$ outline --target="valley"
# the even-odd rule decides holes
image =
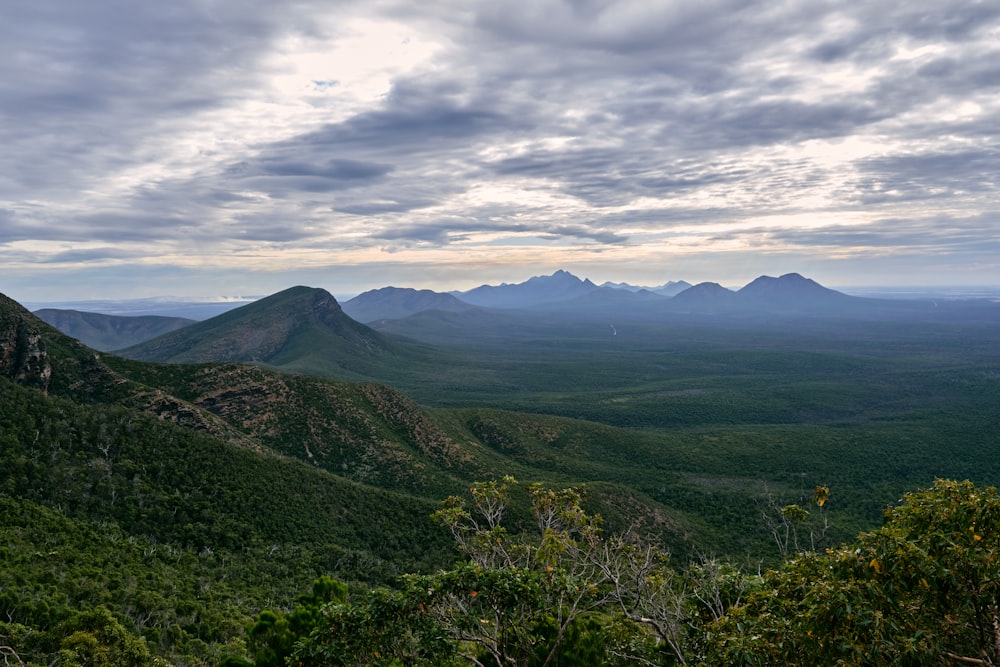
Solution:
[[[579,285],[558,272],[559,300],[536,296],[513,309],[510,295],[490,294],[494,308],[426,294],[415,310],[406,291],[383,292],[388,304],[367,303],[364,324],[322,289],[297,287],[110,354],[99,354],[45,324],[7,298],[0,313],[2,487],[6,523],[17,526],[16,549],[49,550],[43,524],[81,535],[99,528],[87,559],[108,559],[116,541],[145,545],[142,552],[173,553],[184,573],[220,590],[218,598],[192,591],[172,596],[158,569],[168,564],[128,551],[126,568],[149,573],[151,602],[139,610],[129,596],[138,594],[107,581],[104,604],[118,610],[159,653],[186,664],[209,664],[239,649],[240,628],[185,619],[180,607],[247,621],[266,607],[284,608],[317,577],[325,574],[361,587],[392,582],[402,572],[434,572],[458,557],[443,529],[429,519],[438,502],[479,482],[508,476],[549,486],[586,488],[586,511],[603,515],[608,534],[631,530],[661,544],[679,564],[710,554],[751,570],[777,565],[782,555],[773,533],[774,507],[809,502],[815,487],[830,487],[824,545],[833,547],[881,524],[882,513],[905,493],[946,477],[994,486],[1000,478],[1000,458],[995,456],[1000,428],[1000,306],[987,300],[935,305],[849,298],[797,277],[765,280],[743,296],[710,290],[708,300],[677,305],[672,297]],[[0,601],[45,653],[74,608],[90,606],[101,575],[80,573],[65,547],[43,564],[11,560],[6,575],[26,584],[6,588]],[[80,592],[57,603],[57,585],[32,594],[29,582],[61,568],[74,573]],[[512,528],[527,530],[530,511],[523,498],[511,505]],[[231,580],[221,562],[244,573]],[[60,613],[48,619],[40,602]]]

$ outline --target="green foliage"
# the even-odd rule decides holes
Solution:
[[[426,516],[434,505],[406,496],[360,487],[294,460],[240,449],[124,408],[97,404],[84,407],[0,380],[0,557],[0,618],[21,629],[0,633],[17,638],[12,648],[27,661],[58,652],[58,625],[78,612],[106,606],[130,631],[145,639],[151,652],[187,664],[216,664],[221,654],[246,655],[244,627],[264,608],[277,606],[297,621],[297,610],[280,608],[318,576],[329,572],[351,581],[386,582],[401,571],[421,571],[448,562],[453,552]],[[81,635],[81,643],[71,648],[82,655],[88,639]]]
[[[236,448],[199,433],[177,427],[121,407],[96,405],[85,408],[8,384],[0,398],[0,440],[15,443],[0,450],[0,464],[6,472],[0,480],[0,492],[60,508],[72,517],[117,522],[127,531],[185,548],[242,550],[248,546],[307,545],[323,551],[333,544],[357,552],[367,551],[373,559],[438,562],[448,554],[444,540],[426,539],[432,502],[360,486],[292,460]],[[390,571],[383,574],[385,581],[395,574]]]
[[[316,622],[319,603],[295,603],[296,594],[323,573],[374,586],[410,571],[397,590],[377,589],[325,606],[324,619],[358,631],[346,640],[357,664],[462,660],[459,650],[481,658],[491,651],[483,637],[470,638],[479,602],[502,600],[512,655],[520,662],[591,660],[597,644],[639,660],[694,662],[713,656],[771,665],[793,645],[806,664],[822,655],[874,664],[997,658],[989,646],[993,563],[977,550],[991,545],[992,509],[939,514],[911,495],[883,529],[862,535],[851,548],[796,556],[761,582],[710,558],[687,566],[703,551],[750,563],[775,563],[774,542],[788,555],[840,543],[876,525],[885,504],[938,475],[995,484],[1000,468],[994,453],[1000,408],[996,326],[828,322],[791,328],[735,323],[633,323],[612,340],[558,319],[530,328],[464,337],[449,354],[385,341],[380,357],[323,359],[312,352],[325,338],[305,331],[277,362],[299,370],[392,382],[432,410],[385,386],[285,375],[238,364],[160,366],[103,357],[2,303],[0,320],[40,335],[53,367],[48,397],[0,378],[0,617],[5,659],[50,664],[60,652],[91,662],[127,660],[127,636],[71,623],[101,608],[154,655],[189,665],[254,660],[277,665]],[[428,575],[453,559],[454,549],[426,517],[437,499],[500,471],[566,488],[517,491],[512,480],[474,486],[470,498],[453,498],[438,517],[451,531],[467,563]],[[522,608],[503,596],[503,586],[527,587]],[[969,503],[935,485],[941,507]],[[752,509],[773,499],[772,526]],[[604,517],[603,523],[581,510],[584,500]],[[460,587],[474,585],[475,600],[459,597]],[[670,546],[671,561],[645,537]]]
[[[450,530],[466,560],[449,570],[427,575],[404,575],[398,590],[375,590],[349,604],[332,605],[323,610],[326,617],[311,637],[300,645],[293,659],[308,664],[353,665],[421,661],[437,664],[457,660],[479,665],[538,667],[575,664],[614,665],[657,653],[652,636],[639,626],[646,623],[659,632],[661,618],[649,619],[640,615],[657,605],[646,598],[652,589],[662,593],[678,580],[657,550],[626,545],[621,539],[607,540],[601,537],[599,517],[589,516],[580,505],[585,497],[580,489],[551,490],[536,484],[527,489],[536,525],[530,533],[512,534],[503,522],[517,480],[510,476],[470,487],[471,507],[463,497],[448,497],[434,517]]]
[[[323,378],[285,375],[261,368],[235,364],[191,365],[156,365],[111,358],[108,363],[122,375],[144,385],[155,386],[219,417],[245,442],[303,460],[312,465],[357,482],[437,498],[466,486],[465,477],[480,472],[485,467],[429,419],[425,412],[400,392],[374,384],[351,384]]]
[[[861,535],[855,543],[819,554],[800,554],[766,575],[760,588],[714,627],[710,636],[714,659],[720,663],[756,665],[782,664],[797,665],[830,664],[905,665],[943,664],[950,660],[978,664],[998,664],[1000,649],[995,630],[1000,625],[1000,560],[1000,497],[992,486],[981,490],[970,483],[939,480],[928,490],[907,494],[900,505],[888,511],[884,527]]]
[[[151,667],[158,663],[150,653],[146,640],[130,629],[116,616],[104,606],[97,606],[85,611],[54,609],[60,620],[42,628],[34,628],[20,623],[0,622],[0,653],[8,666],[12,659],[20,664],[33,665],[49,665],[56,664],[66,667]],[[6,616],[13,617],[18,610],[8,611]]]
[[[62,624],[62,634],[70,633],[61,641],[58,658],[59,664],[68,667],[148,667],[152,660],[144,640],[129,633],[115,617],[104,607],[98,607],[91,611],[80,614]]]
[[[322,620],[321,607],[327,604],[344,604],[347,598],[347,585],[324,575],[313,582],[312,594],[300,596],[297,604],[293,611],[286,615],[279,611],[263,610],[248,631],[250,648],[253,658],[252,664],[256,667],[284,667],[297,642],[307,637],[320,626]],[[239,658],[231,658],[230,663]]]
[[[313,633],[296,647],[293,659],[295,664],[340,667],[388,666],[399,664],[445,664],[454,653],[454,646],[443,638],[433,620],[423,613],[418,603],[398,591],[382,588],[367,591],[348,603],[331,604],[322,609],[322,621]]]
[[[460,659],[476,665],[665,664],[801,665],[850,664],[864,665],[997,664],[1000,648],[995,629],[1000,621],[1000,496],[993,487],[980,489],[968,482],[937,481],[929,490],[908,494],[900,505],[888,511],[883,528],[860,535],[854,544],[824,552],[795,553],[781,568],[753,577],[712,559],[676,572],[656,549],[621,537],[604,538],[580,506],[578,490],[553,491],[535,487],[530,489],[541,536],[514,538],[501,528],[513,478],[471,488],[473,509],[450,497],[435,516],[450,528],[469,560],[445,572],[405,576],[399,590],[376,590],[350,603],[327,606],[317,631],[296,650],[295,659],[306,664],[447,664]],[[824,508],[831,492],[823,485],[814,491],[815,506]],[[648,640],[654,635],[661,643],[658,649]]]

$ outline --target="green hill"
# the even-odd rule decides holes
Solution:
[[[178,331],[166,334],[121,352],[122,356],[147,361],[179,363],[231,361],[259,362],[279,366],[290,361],[298,362],[315,350],[331,355],[332,359],[347,370],[362,368],[380,355],[391,354],[391,346],[383,336],[347,317],[334,298],[325,290],[298,286],[291,288]]]
[[[618,334],[550,320],[524,324],[511,347],[511,329],[467,338],[461,351],[446,353],[377,334],[343,316],[320,289],[294,288],[224,317],[174,349],[196,349],[207,358],[240,345],[243,352],[270,350],[266,367],[225,361],[162,364],[98,354],[0,295],[0,518],[5,539],[0,566],[0,634],[25,647],[32,662],[49,664],[64,640],[106,608],[131,638],[144,638],[154,654],[185,664],[213,664],[224,651],[242,655],[243,626],[263,607],[289,607],[319,574],[365,584],[390,582],[397,573],[444,568],[456,557],[445,531],[428,518],[440,499],[504,474],[557,486],[587,486],[587,511],[603,514],[608,532],[628,529],[666,544],[679,563],[701,552],[753,565],[778,559],[765,515],[776,506],[802,501],[816,484],[830,486],[828,545],[878,524],[882,510],[903,492],[945,476],[991,484],[999,480],[996,328],[979,323],[859,327],[849,323],[794,329],[660,325],[620,327]],[[368,379],[357,383],[304,374],[303,349],[319,360],[337,346],[362,358],[347,355],[321,368]],[[514,506],[509,525],[517,531],[528,520],[525,506]],[[407,393],[370,381],[375,372],[397,380]],[[302,374],[286,374],[269,367],[277,362],[301,365]]]
[[[236,362],[252,363],[286,371],[361,381],[397,377],[423,378],[448,364],[452,356],[443,350],[379,333],[347,316],[334,297],[325,290],[300,286],[291,288],[209,319],[117,352],[122,356],[136,360],[171,363]]]
[[[35,315],[52,326],[92,348],[101,351],[108,351],[124,348],[195,323],[192,319],[151,315],[139,316],[121,316],[73,310],[47,308],[35,311]]]
[[[0,633],[30,662],[46,663],[107,609],[111,632],[143,640],[153,653],[183,664],[214,664],[223,653],[242,653],[243,627],[263,608],[288,604],[320,574],[363,583],[386,583],[400,573],[445,567],[456,556],[450,539],[429,517],[441,497],[468,487],[470,481],[503,469],[538,476],[538,470],[478,441],[461,415],[427,413],[394,390],[371,384],[355,385],[234,364],[160,365],[102,356],[62,334],[5,297],[0,297],[0,514],[5,541],[0,547]],[[636,493],[600,483],[594,495],[611,509]]]

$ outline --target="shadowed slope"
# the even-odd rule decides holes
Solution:
[[[128,347],[195,323],[194,319],[150,315],[140,316],[122,316],[72,310],[47,308],[35,311],[35,315],[57,329],[96,350],[107,351]]]
[[[474,310],[473,306],[463,302],[451,294],[440,293],[429,290],[419,290],[408,288],[387,287],[365,292],[345,302],[342,307],[345,313],[359,322],[372,322],[380,320],[403,318],[426,310],[437,310],[451,312],[460,312]]]
[[[314,352],[321,352],[325,363],[331,363],[348,370],[359,370],[378,357],[390,353],[390,346],[383,336],[347,316],[332,295],[321,289],[297,286],[186,328],[120,351],[122,356],[138,360],[177,363],[221,362],[228,361],[257,362],[277,366],[293,363],[300,364]]]

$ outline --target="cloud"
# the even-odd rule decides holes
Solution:
[[[988,147],[981,149],[952,152],[905,154],[878,157],[862,160],[855,164],[861,176],[857,195],[860,203],[867,204],[962,197],[971,200],[977,197],[993,198],[997,190],[997,175],[1000,171],[1000,149]]]
[[[833,257],[832,248],[878,247],[884,253],[957,252],[956,248],[992,247],[989,223],[996,202],[1000,119],[1000,7],[972,0],[854,3],[707,0],[697,3],[584,0],[513,0],[503,3],[302,2],[284,6],[258,0],[181,1],[164,4],[40,0],[4,7],[0,35],[5,47],[5,73],[0,83],[0,242],[60,263],[97,261],[105,248],[152,260],[206,254],[237,269],[258,253],[271,253],[270,271],[299,269],[302,253],[327,253],[341,262],[377,261],[380,247],[425,270],[436,262],[460,263],[476,251],[498,263],[524,256],[591,258],[595,250],[626,257],[682,258],[696,248],[726,268],[736,247],[752,238],[774,251]]]
[[[78,3],[44,0],[5,7],[0,33],[7,54],[4,79],[0,87],[0,115],[5,116],[7,132],[0,129],[6,148],[0,169],[24,186],[59,190],[61,183],[73,184],[89,180],[95,168],[101,172],[134,159],[149,139],[151,127],[170,130],[170,124],[204,110],[224,108],[235,91],[259,78],[253,69],[236,65],[256,62],[269,36],[282,25],[266,5],[239,7],[234,3],[215,3],[211,10],[199,3],[180,1],[169,5],[144,3],[122,6],[115,2]],[[36,159],[20,161],[33,151]]]
[[[970,217],[937,216],[925,219],[881,219],[865,225],[833,225],[812,230],[798,229],[754,230],[767,236],[769,241],[809,248],[839,248],[861,254],[880,254],[890,249],[899,252],[927,254],[931,256],[944,255],[967,255],[986,256],[1000,252],[1000,238],[990,234],[1000,223],[1000,210]]]
[[[92,248],[68,250],[41,257],[38,261],[48,264],[83,264],[102,263],[110,261],[131,260],[144,256],[142,252],[130,251],[117,247],[99,247]]]
[[[497,222],[484,215],[480,221],[456,220],[443,220],[436,223],[410,226],[399,226],[383,229],[373,234],[373,238],[390,241],[400,241],[410,244],[423,242],[441,245],[468,240],[478,234],[501,235],[505,234],[536,237],[554,240],[566,237],[597,242],[603,244],[621,244],[627,242],[627,237],[607,230],[597,229],[583,225],[564,225],[558,224]]]
[[[376,216],[386,214],[394,214],[403,213],[431,206],[436,202],[426,199],[397,200],[391,199],[389,200],[380,200],[343,204],[333,207],[335,212],[361,216]]]
[[[392,165],[348,159],[333,159],[308,162],[301,159],[290,160],[276,157],[265,158],[250,166],[242,164],[239,169],[229,171],[241,182],[241,187],[264,192],[276,197],[288,196],[290,191],[320,193],[337,191],[361,186],[381,180],[394,169]]]
[[[368,180],[380,178],[392,170],[393,166],[356,160],[338,159],[332,159],[318,165],[299,162],[293,162],[272,160],[261,164],[263,172],[268,175],[279,176],[311,176],[319,178],[342,181],[351,181]]]
[[[387,108],[359,115],[345,122],[330,125],[320,130],[306,134],[278,146],[283,148],[307,146],[315,148],[349,148],[378,151],[426,148],[430,142],[442,141],[451,146],[471,137],[478,138],[506,119],[488,109],[463,108],[426,99],[426,91],[420,91],[419,99],[412,99],[417,91],[397,91],[397,95],[386,101]]]

